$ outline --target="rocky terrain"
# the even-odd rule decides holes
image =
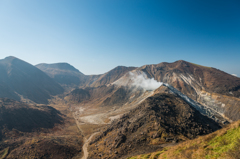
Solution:
[[[144,157],[163,153],[170,147],[191,139],[214,132],[232,122],[240,119],[240,79],[217,69],[198,65],[181,60],[171,63],[161,63],[153,65],[146,65],[138,68],[119,66],[103,74],[97,75],[85,75],[68,63],[42,64],[34,66],[14,57],[8,57],[0,61],[0,97],[4,97],[0,101],[0,158],[80,158],[84,159],[91,158],[124,158],[146,153]]]
[[[47,132],[49,128],[50,129],[54,128],[55,125],[62,124],[64,121],[64,116],[57,110],[49,106],[40,106],[30,105],[20,102],[5,98],[1,99],[0,100],[0,141],[4,139],[19,138],[17,137],[24,136],[26,133],[28,136],[32,133],[37,132]]]
[[[160,151],[158,151],[151,153],[139,155],[132,157],[127,158],[130,159],[153,159],[151,158],[160,159],[180,159],[178,158],[186,159],[193,158],[200,159],[207,158],[205,159],[212,158],[217,158],[238,159],[240,154],[240,132],[240,121],[237,121],[219,130],[208,135],[203,136],[193,140],[188,140],[175,146],[166,148]]]
[[[0,149],[3,148],[3,149],[7,147],[7,154],[9,154],[5,157],[8,159],[19,158],[33,159],[31,158],[52,158],[67,159],[71,159],[78,156],[78,159],[81,155],[82,147],[83,144],[82,137],[78,136],[61,136],[59,137],[43,137],[21,138],[15,141],[11,140],[8,140],[4,142],[0,143]]]
[[[105,131],[104,131],[91,142],[89,148],[90,158],[120,158],[130,154],[138,152],[139,153],[153,151],[161,148],[162,144],[176,142],[197,137],[197,136],[207,134],[221,128],[221,126],[213,120],[200,114],[197,110],[192,107],[180,98],[176,96],[168,94],[156,94],[153,96],[148,98],[137,107],[121,117],[119,120],[114,120]]]
[[[104,85],[110,84],[117,80],[130,71],[134,70],[135,69],[137,68],[135,67],[131,67],[119,66],[102,75],[95,81],[91,84],[88,86],[92,87],[96,87]]]
[[[240,78],[233,76],[215,68],[207,67],[180,60],[172,63],[162,63],[154,65],[146,65],[137,69],[146,73],[149,78],[153,78],[158,81],[169,84],[170,85],[177,89],[177,90],[203,105],[207,106],[217,111],[227,118],[231,121],[235,121],[240,119],[239,103],[240,91]]]
[[[0,151],[0,158],[57,158],[61,158],[63,159],[68,158],[72,158],[75,156],[82,156],[82,152],[83,138],[80,132],[79,134],[76,124],[74,127],[75,121],[71,121],[69,117],[57,110],[50,106],[43,105],[39,106],[35,105],[31,105],[24,103],[5,98],[1,98],[0,101],[0,149],[4,152],[2,156]]]

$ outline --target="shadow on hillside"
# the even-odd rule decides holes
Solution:
[[[5,130],[10,130],[10,131],[14,129],[23,132],[31,132],[38,131],[42,129],[48,129],[52,128],[57,124],[62,124],[63,122],[63,115],[57,110],[49,106],[44,106],[33,108],[29,108],[23,107],[16,109],[5,109],[7,108],[3,106],[1,107],[0,108],[0,140],[2,140],[4,134],[2,134],[4,128]]]

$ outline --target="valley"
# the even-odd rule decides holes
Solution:
[[[0,158],[51,158],[112,159],[136,157],[141,158],[142,154],[149,156],[157,154],[161,158],[169,149],[171,153],[175,147],[195,140],[206,135],[225,130],[227,126],[237,122],[240,118],[240,79],[217,69],[194,64],[181,60],[171,63],[164,62],[154,65],[147,65],[140,67],[129,67],[119,66],[101,75],[85,75],[68,63],[48,64],[41,64],[34,66],[14,57],[8,57],[0,61],[0,109]],[[183,158],[182,154],[178,154]]]

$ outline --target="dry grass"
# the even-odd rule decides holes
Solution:
[[[6,148],[0,151],[0,159],[5,159],[8,154],[9,150],[9,147]]]
[[[81,129],[84,136],[88,138],[92,133],[96,132],[101,128],[105,126],[106,125],[96,124],[82,124],[78,126],[81,128]]]
[[[208,135],[203,136],[193,140],[189,140],[178,145],[170,148],[166,151],[166,150],[159,152],[152,153],[145,156],[149,156],[145,159],[180,159],[178,158],[185,159],[183,158],[190,159],[200,159],[204,158],[209,159],[217,159],[221,158],[236,159],[240,159],[240,121],[238,121],[233,123],[222,129]],[[142,159],[144,155],[138,155],[140,156],[135,156],[136,159],[136,157]],[[134,157],[130,158],[128,159],[133,159]],[[158,153],[160,155],[155,155]]]

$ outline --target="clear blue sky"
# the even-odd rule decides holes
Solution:
[[[47,63],[66,62],[71,64],[85,74],[98,74],[106,72],[119,65],[130,66],[141,66],[147,64],[154,64],[162,62],[172,62],[180,59],[199,64],[214,67],[225,71],[231,74],[236,74],[240,76],[240,0],[0,0],[0,60],[10,55],[15,56],[32,64]]]

